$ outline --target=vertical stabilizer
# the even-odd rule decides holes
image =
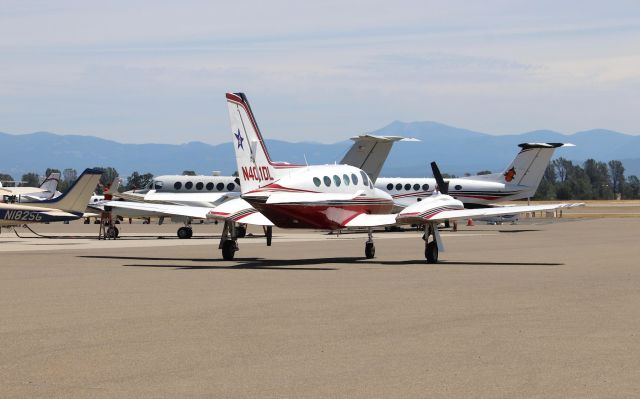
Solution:
[[[54,199],[41,201],[37,202],[37,207],[54,208],[77,214],[83,214],[91,197],[99,181],[102,171],[97,169],[86,169],[81,175],[65,193]]]
[[[363,135],[350,138],[355,142],[339,163],[356,167],[365,171],[372,181],[375,183],[395,141],[419,141],[415,139],[407,139],[397,136],[384,136]]]
[[[574,146],[573,144],[555,143],[524,143],[518,145],[521,149],[513,161],[505,170],[502,174],[502,182],[514,184],[529,187],[535,192],[553,155],[556,148],[570,146]]]
[[[44,198],[49,199],[53,198],[56,194],[57,189],[60,179],[60,172],[53,172],[48,175],[40,186],[40,188],[47,191],[42,193]]]
[[[243,93],[227,93],[226,96],[228,104],[233,142],[241,188],[243,193],[251,191],[271,183],[279,179],[288,169],[301,167],[304,165],[293,165],[286,163],[276,163],[271,160],[264,141],[246,97]]]

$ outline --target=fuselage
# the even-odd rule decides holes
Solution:
[[[447,179],[449,183],[449,195],[461,201],[468,207],[487,206],[495,202],[520,199],[529,197],[534,194],[530,187],[526,187],[484,179],[460,178]],[[386,178],[380,177],[376,182],[375,186],[391,195],[398,206],[403,207],[419,202],[432,195],[437,184],[434,178]]]
[[[362,213],[375,214],[390,213],[393,207],[393,200],[390,195],[374,187],[366,173],[359,169],[348,165],[318,165],[292,169],[290,173],[271,183],[243,194],[242,197],[277,226],[284,228],[308,228],[326,230],[341,229],[347,221]]]
[[[18,226],[26,224],[57,222],[75,220],[79,218],[82,214],[77,214],[54,209],[35,206],[31,206],[18,204],[8,204],[0,203],[0,226]]]

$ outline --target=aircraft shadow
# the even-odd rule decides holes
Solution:
[[[299,271],[303,270],[316,271],[340,270],[338,268],[324,267],[303,267],[312,266],[338,264],[369,265],[427,265],[426,261],[421,259],[413,260],[384,261],[375,259],[369,260],[362,257],[338,257],[333,258],[291,259],[284,259],[278,260],[258,258],[240,258],[235,260],[236,264],[228,265],[196,265],[174,264],[144,264],[138,263],[122,265],[128,267],[173,268],[179,270],[223,270],[246,269],[263,269]],[[471,261],[444,261],[438,262],[440,266],[454,265],[471,266],[542,266],[546,267],[563,266],[563,263],[545,262],[493,262]],[[84,255],[79,257],[84,258],[153,261],[207,262],[212,263],[224,263],[228,262],[221,259],[195,258],[172,258],[150,257]]]

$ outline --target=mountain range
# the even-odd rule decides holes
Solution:
[[[414,122],[408,123],[396,121],[370,134],[393,135],[416,138],[420,142],[400,142],[394,146],[380,176],[431,176],[428,165],[433,160],[437,161],[442,171],[451,174],[475,173],[481,170],[502,171],[518,152],[517,144],[525,142],[569,142],[577,146],[558,149],[555,156],[581,162],[589,158],[604,161],[615,159],[623,161],[627,175],[640,175],[640,137],[602,129],[590,130],[567,135],[548,130],[542,130],[510,135],[493,135],[454,127],[434,122]],[[231,175],[236,169],[231,142],[217,145],[195,142],[177,145],[167,144],[126,144],[91,136],[57,134],[45,132],[17,135],[0,133],[0,173],[7,173],[17,178],[28,171],[43,174],[46,168],[75,168],[79,172],[89,166],[111,166],[117,169],[121,176],[128,176],[134,171],[157,174],[180,174],[184,170],[192,170],[202,174],[209,174],[215,170]],[[267,140],[271,159],[299,163],[324,164],[339,161],[351,145],[351,140],[328,144],[313,142],[314,137],[307,137],[308,141],[294,143],[280,140]]]

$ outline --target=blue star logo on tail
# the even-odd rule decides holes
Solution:
[[[244,138],[242,137],[239,128],[238,131],[235,135],[234,133],[234,135],[237,141],[237,148],[240,148],[244,150],[243,145]]]

